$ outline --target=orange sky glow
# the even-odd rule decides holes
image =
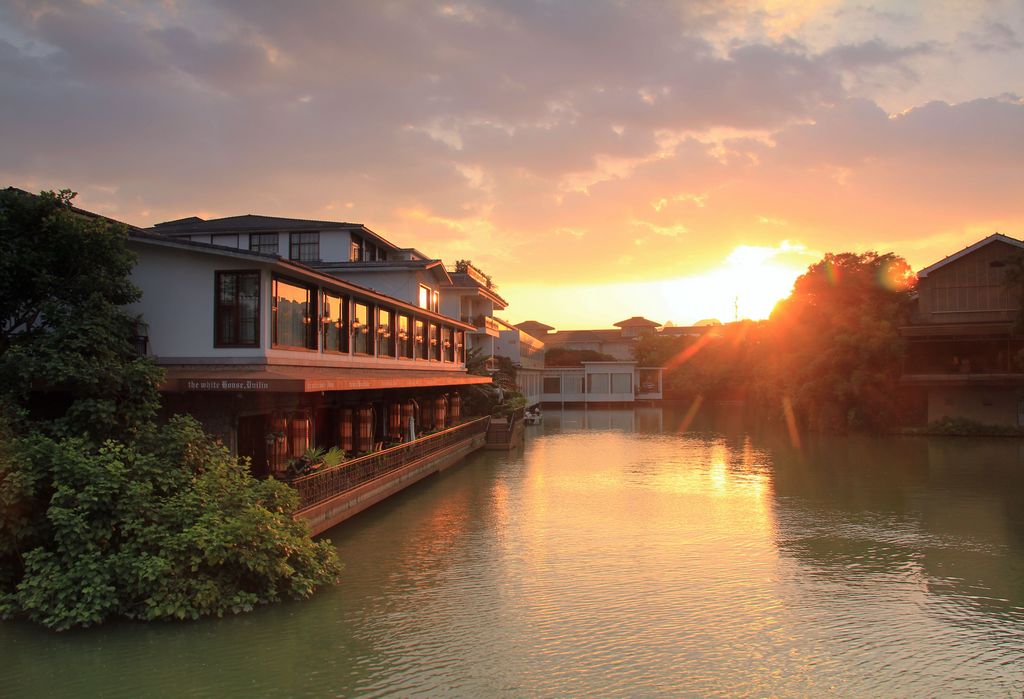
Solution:
[[[608,2],[361,2],[295,6],[273,2],[142,3],[113,0],[53,4],[16,0],[0,6],[0,95],[5,106],[0,182],[31,190],[72,188],[80,206],[141,226],[191,215],[210,217],[249,213],[363,223],[400,246],[411,246],[451,263],[466,257],[492,275],[510,305],[503,317],[515,323],[532,318],[561,329],[604,327],[635,314],[684,326],[704,319],[765,318],[801,272],[827,252],[895,251],[919,269],[996,231],[1024,239],[1024,6],[1016,0],[899,2],[744,0],[624,4]]]

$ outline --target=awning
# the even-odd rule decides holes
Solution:
[[[459,386],[490,383],[492,378],[454,371],[365,369],[289,366],[268,366],[264,365],[215,367],[203,366],[176,365],[164,367],[167,375],[159,390],[169,392],[303,393],[338,391]]]

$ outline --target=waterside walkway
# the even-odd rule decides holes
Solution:
[[[313,535],[321,533],[365,509],[429,475],[441,471],[485,445],[490,418],[482,417],[421,438],[351,460],[337,466],[293,479],[290,484],[298,491],[300,504],[293,516],[308,523]]]

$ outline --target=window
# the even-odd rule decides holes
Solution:
[[[426,335],[426,323],[422,320],[416,318],[415,323],[414,341],[416,345],[415,353],[417,358],[425,359],[429,359],[429,346]]]
[[[302,262],[311,261],[319,261],[320,257],[319,248],[319,232],[310,232],[306,233],[290,233],[290,246],[289,259]]]
[[[427,310],[431,310],[431,298],[432,290],[428,287],[420,284],[419,289],[419,307]]]
[[[609,394],[609,374],[605,373],[587,374],[587,394]]]
[[[238,234],[216,234],[211,236],[211,242],[212,244],[225,247],[238,248]]]
[[[259,339],[260,275],[259,271],[215,272],[216,299],[215,314],[215,330],[214,347],[259,347]]]
[[[370,333],[370,307],[366,304],[355,302],[353,305],[352,339],[353,353],[370,355],[374,353],[374,337],[375,333]]]
[[[557,376],[545,376],[543,379],[543,393],[550,394],[561,394],[561,377]]]
[[[414,341],[411,330],[411,320],[409,316],[403,315],[398,315],[398,331],[397,335],[398,349],[398,357],[413,358],[413,353]]]
[[[455,362],[455,351],[453,337],[453,330],[449,327],[442,327],[441,333],[442,357],[443,361],[450,362]]]
[[[317,324],[312,321],[316,318],[315,297],[313,289],[279,279],[273,279],[273,344],[277,346],[314,349],[318,347],[318,336]]]
[[[357,262],[362,261],[363,251],[363,241],[361,237],[353,234],[351,237],[350,246],[350,262]]]
[[[278,233],[255,233],[250,235],[249,244],[249,250],[266,254],[279,255],[279,237]]]
[[[348,352],[349,342],[346,313],[347,309],[347,298],[325,293],[323,301],[323,310],[321,318],[323,323],[323,351],[338,352]]]
[[[439,328],[437,324],[430,323],[429,326],[429,359],[433,361],[440,361],[439,332]]]
[[[465,343],[465,332],[459,329],[456,333],[456,337],[455,344],[457,361],[463,365],[465,362],[465,354],[466,350]]]
[[[633,392],[632,387],[632,375],[623,373],[615,373],[611,375],[611,393],[624,394]]]
[[[379,356],[395,357],[395,332],[393,324],[394,316],[393,312],[389,309],[383,308],[378,308],[377,331],[379,340],[378,349]]]

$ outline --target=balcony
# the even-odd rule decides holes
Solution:
[[[493,317],[482,314],[474,316],[464,315],[460,319],[464,322],[473,325],[477,328],[477,332],[493,337],[498,337],[500,332],[500,328],[497,322]]]

